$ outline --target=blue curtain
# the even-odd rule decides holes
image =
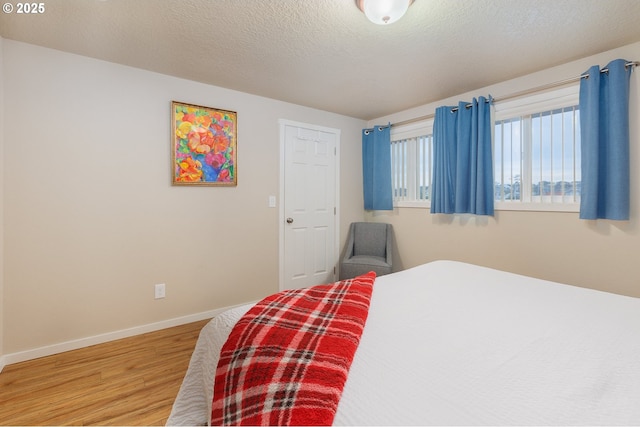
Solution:
[[[436,109],[433,132],[434,154],[434,167],[432,185],[431,213],[469,213],[479,215],[494,215],[494,196],[490,106],[491,98],[480,97],[471,103],[460,102],[458,107],[444,106]]]
[[[581,78],[579,99],[581,142],[581,195],[580,218],[585,219],[629,220],[629,196],[629,86],[632,67],[626,65],[627,61],[620,58],[609,63],[606,67],[607,71],[601,71],[597,65],[590,68]]]
[[[390,125],[385,126],[376,126],[371,129],[363,129],[362,134],[363,174],[364,206],[365,210],[393,210],[393,204],[391,174],[391,154]]]

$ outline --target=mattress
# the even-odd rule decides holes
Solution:
[[[555,283],[454,261],[436,261],[376,279],[369,315],[334,420],[336,425],[640,425],[640,299]],[[218,354],[234,324],[252,305],[245,305],[228,311],[214,318],[203,328],[167,425],[202,425],[208,423]]]

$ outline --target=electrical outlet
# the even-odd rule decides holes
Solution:
[[[156,284],[154,288],[155,292],[155,299],[160,299],[165,298],[165,285],[164,283],[162,284]]]

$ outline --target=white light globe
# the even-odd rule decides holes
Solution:
[[[364,13],[371,22],[381,25],[385,25],[393,23],[400,19],[406,12],[411,3],[412,0],[362,0]]]

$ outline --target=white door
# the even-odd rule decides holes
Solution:
[[[337,234],[338,228],[337,202],[338,198],[337,179],[340,130],[281,120],[280,125],[281,140],[280,233],[280,289],[299,288],[336,281],[335,270],[339,251]]]

